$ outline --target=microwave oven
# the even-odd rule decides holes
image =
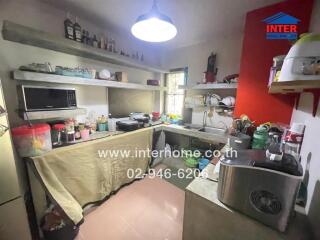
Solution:
[[[52,110],[73,109],[77,108],[76,94],[76,90],[73,88],[48,87],[44,86],[40,86],[20,85],[18,88],[19,96],[19,100],[20,110],[21,108],[25,111],[31,111]]]

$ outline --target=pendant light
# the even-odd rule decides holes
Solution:
[[[172,21],[169,17],[159,12],[157,5],[156,0],[154,0],[153,5],[151,11],[145,14],[139,16],[134,24],[131,29],[132,34],[137,38],[149,42],[164,42],[169,40],[175,37],[177,33],[177,30]]]

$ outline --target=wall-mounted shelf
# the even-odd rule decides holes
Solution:
[[[87,113],[86,109],[82,108],[78,108],[76,109],[64,110],[60,110],[40,111],[33,111],[25,112],[23,111],[19,112],[19,115],[25,120],[35,120],[44,119],[63,118],[67,118],[74,117],[78,115],[84,115]]]
[[[196,108],[218,108],[229,109],[233,109],[236,107],[234,106],[218,105],[193,105],[186,104],[185,107],[186,108],[193,108],[191,109]]]
[[[272,82],[270,87],[269,88],[269,93],[280,93],[284,94],[289,93],[296,93],[301,92],[306,89],[313,89],[320,88],[320,77],[319,75],[319,80],[298,80],[294,81],[278,82]]]
[[[129,83],[113,81],[94,79],[83,78],[79,77],[75,77],[65,76],[53,74],[48,74],[32,72],[16,70],[13,73],[13,78],[17,80],[28,81],[41,82],[61,84],[69,84],[82,85],[97,86],[113,88],[133,89],[142,90],[153,90],[158,91],[162,89],[161,87],[157,86],[145,85],[141,84]]]
[[[320,79],[318,80],[298,80],[294,81],[278,82],[272,82],[269,88],[269,93],[274,94],[280,93],[281,94],[295,94],[296,96],[296,108],[298,107],[300,98],[300,94],[303,92],[307,92],[312,93],[314,98],[313,101],[313,116],[315,117],[318,108],[320,96]]]
[[[127,57],[126,57],[100,49],[95,48],[87,45],[70,40],[45,32],[41,31],[5,20],[3,23],[3,27],[2,31],[3,39],[24,44],[69,54],[82,57],[96,60],[118,65],[123,66],[139,69],[151,72],[160,73],[167,73],[168,71],[155,67],[140,63]]]
[[[207,84],[199,84],[191,86],[179,86],[180,89],[191,90],[204,90],[221,89],[237,89],[237,83],[229,83],[231,84],[225,83],[213,83],[209,84],[209,83]]]

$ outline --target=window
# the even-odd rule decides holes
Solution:
[[[166,85],[168,89],[167,91],[166,102],[166,113],[175,114],[182,116],[185,92],[183,89],[179,89],[179,85],[186,85],[187,73],[187,68],[183,68],[185,69],[179,69],[173,70],[168,74],[167,75],[166,81]]]

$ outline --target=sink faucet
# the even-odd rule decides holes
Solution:
[[[203,127],[206,127],[207,123],[207,111],[204,111],[203,118]]]

